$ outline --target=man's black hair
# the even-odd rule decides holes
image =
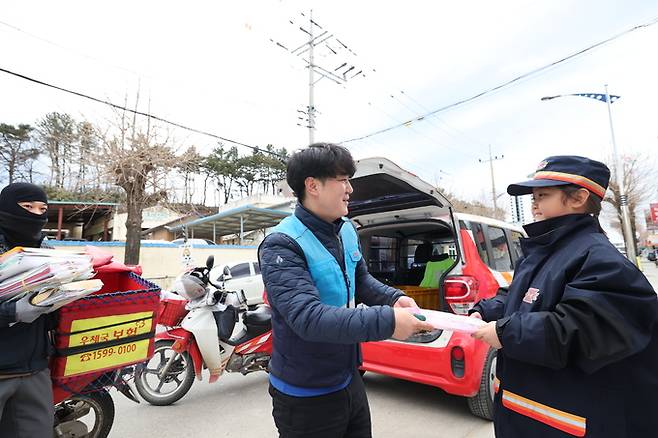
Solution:
[[[324,182],[328,178],[333,178],[340,175],[345,175],[352,177],[356,170],[355,164],[350,152],[344,147],[336,144],[328,143],[315,143],[304,149],[300,150],[292,155],[289,159],[287,165],[287,182],[300,202],[304,200],[305,194],[305,182],[306,178],[311,177],[319,179]]]

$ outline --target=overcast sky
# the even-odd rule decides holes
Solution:
[[[301,59],[270,42],[270,38],[293,50],[308,38],[299,28],[312,5],[315,21],[349,47],[352,54],[330,39],[335,56],[325,46],[316,50],[317,63],[330,71],[346,62],[367,73],[340,85],[323,78],[314,90],[318,110],[316,140],[337,142],[368,134],[464,99],[658,17],[658,2],[646,0],[516,1],[281,1],[273,0],[230,2],[42,1],[4,1],[0,19],[1,67],[50,83],[120,103],[140,90],[139,110],[252,145],[272,144],[293,149],[307,145],[308,130],[297,126],[297,111],[308,105],[308,73]],[[622,97],[612,105],[617,143],[622,154],[642,154],[655,165],[658,148],[658,86],[658,24],[628,34],[583,55],[472,102],[407,126],[362,140],[345,143],[357,158],[376,155],[386,156],[428,180],[470,199],[490,199],[490,167],[477,161],[488,157],[488,145],[504,159],[495,162],[497,190],[526,177],[544,157],[556,154],[577,154],[603,160],[612,154],[606,104],[590,99],[572,96],[541,102],[541,96],[586,92],[602,92],[607,82],[611,93]],[[112,116],[108,108],[0,73],[0,122],[31,123],[48,112],[59,111],[100,123]],[[215,146],[215,140],[176,129],[175,135],[180,145],[194,144],[204,152]]]

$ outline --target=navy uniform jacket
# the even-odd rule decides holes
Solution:
[[[654,291],[644,276],[598,230],[598,222],[589,215],[566,215],[525,226],[530,237],[521,241],[524,257],[518,262],[508,294],[480,302],[475,307],[487,321],[498,320],[500,339],[503,347],[498,354],[494,420],[497,437],[563,437],[574,436],[624,438],[624,437],[658,437],[658,300]]]

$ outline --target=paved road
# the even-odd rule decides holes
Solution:
[[[267,391],[267,377],[263,372],[246,376],[228,374],[212,385],[205,382],[195,382],[191,392],[181,401],[175,405],[167,407],[156,407],[143,403],[138,406],[113,391],[113,396],[117,406],[115,423],[111,437],[116,438],[147,437],[205,438],[233,437],[260,438],[277,436],[270,414],[270,401]],[[492,423],[471,416],[464,399],[448,395],[435,388],[380,376],[369,373],[365,377],[372,412],[374,437],[426,436],[458,438],[493,438]],[[643,261],[643,272],[658,292],[658,268],[651,262]]]
[[[138,406],[115,392],[112,393],[116,404],[116,420],[110,437],[115,438],[148,437],[205,438],[234,437],[255,438],[276,437],[276,432],[271,416],[271,404],[267,389],[267,376],[263,373],[256,373],[246,376],[227,374],[216,383],[196,382],[187,396],[175,405],[164,407],[151,406],[143,402]],[[365,380],[372,412],[374,437],[426,436],[458,438],[493,438],[493,429],[491,423],[472,416],[469,411],[465,399],[448,395],[435,388],[366,373]]]

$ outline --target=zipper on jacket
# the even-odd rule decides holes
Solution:
[[[338,244],[338,248],[340,253],[343,257],[343,266],[340,265],[340,261],[338,260],[344,279],[347,289],[347,294],[346,307],[349,308],[350,306],[350,288],[351,286],[349,278],[346,271],[346,262],[344,250],[341,238],[337,233],[336,237]]]

